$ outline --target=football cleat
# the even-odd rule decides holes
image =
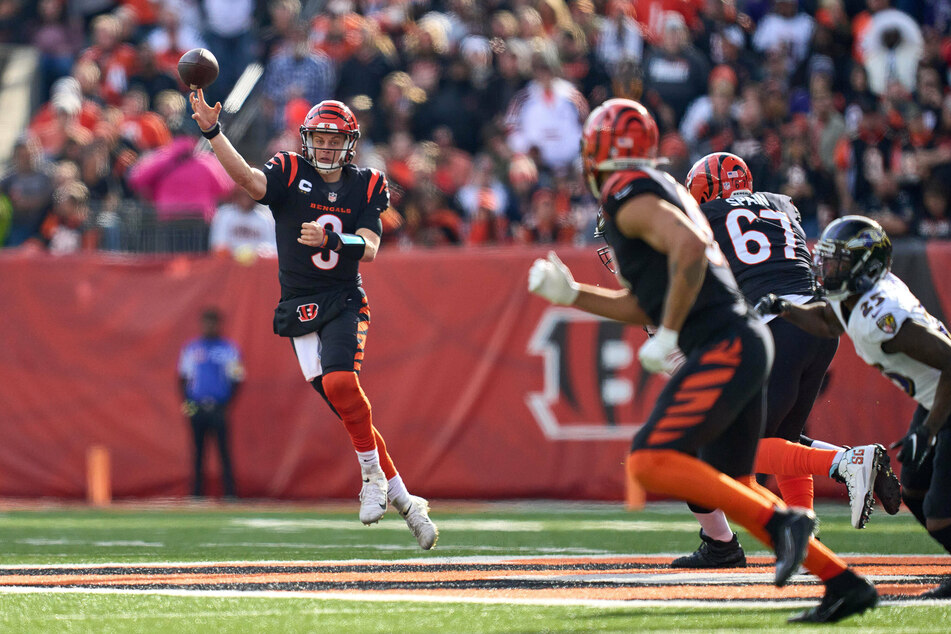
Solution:
[[[834,465],[830,474],[832,478],[844,483],[847,487],[851,510],[851,523],[854,528],[859,529],[864,528],[870,516],[874,503],[874,484],[878,471],[878,465],[885,452],[881,445],[865,445],[853,447],[845,451],[841,459]]]
[[[388,481],[382,470],[377,466],[377,470],[363,471],[363,485],[359,497],[361,503],[360,508],[360,519],[363,524],[368,525],[378,522],[384,516],[387,506]]]
[[[878,445],[881,449],[877,471],[874,484],[874,492],[886,513],[893,515],[897,514],[902,503],[900,482],[890,465],[890,459],[883,446]]]
[[[437,541],[439,534],[438,529],[429,517],[429,504],[426,499],[416,496],[409,496],[409,504],[399,513],[404,519],[422,549],[427,550],[433,548]]]
[[[725,542],[714,540],[705,534],[701,529],[700,533],[701,543],[697,550],[691,554],[674,559],[670,564],[671,568],[705,569],[714,568],[737,568],[746,567],[746,560],[744,551],[738,542],[737,534],[733,534],[731,541]]]
[[[826,584],[826,591],[819,605],[789,619],[788,623],[829,623],[836,622],[851,615],[864,613],[867,609],[874,608],[878,601],[878,594],[874,586],[866,579],[855,574],[850,570],[846,570]]]
[[[795,509],[791,508],[781,509],[777,507],[772,517],[765,528],[770,535],[776,556],[774,584],[778,587],[783,587],[797,570],[805,557],[815,524],[815,516],[813,512],[805,509]]]

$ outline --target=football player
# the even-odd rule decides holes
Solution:
[[[852,526],[863,529],[873,506],[873,491],[876,487],[888,513],[895,514],[900,506],[900,488],[882,445],[866,445],[848,449],[812,441],[809,447],[798,442],[839,340],[814,336],[772,315],[764,317],[774,339],[775,357],[766,390],[766,428],[758,446],[754,468],[755,473],[774,474],[783,500],[790,506],[813,509],[813,475],[827,475],[845,483],[849,493]],[[815,300],[815,278],[799,212],[788,196],[765,192],[753,193],[752,175],[743,158],[727,152],[716,152],[699,159],[689,171],[685,185],[710,223],[714,235],[744,295],[753,303],[770,291],[797,305]],[[672,568],[745,567],[745,554],[722,512],[690,506],[701,526],[701,545],[693,554],[672,560]]]
[[[878,595],[873,585],[849,569],[845,562],[812,537],[815,520],[811,511],[792,509],[754,480],[752,469],[756,446],[763,428],[762,389],[772,362],[773,348],[768,329],[752,313],[714,240],[709,224],[690,194],[657,166],[658,131],[654,119],[640,103],[627,99],[610,99],[589,115],[582,133],[582,155],[585,177],[602,206],[603,232],[618,264],[619,291],[577,282],[554,253],[534,262],[529,273],[529,290],[556,304],[567,305],[608,318],[658,329],[638,351],[640,363],[649,373],[670,370],[669,358],[679,348],[686,357],[666,385],[642,429],[635,435],[627,462],[628,475],[648,491],[678,498],[705,508],[719,508],[776,552],[775,584],[783,587],[801,563],[824,581],[826,590],[821,605],[792,619],[797,621],[832,622],[875,606]]]
[[[866,217],[850,215],[835,220],[824,229],[815,248],[817,273],[825,291],[825,301],[799,306],[773,294],[765,296],[758,304],[760,312],[779,315],[794,324],[819,336],[832,337],[848,334],[858,355],[919,403],[906,436],[892,445],[900,450],[902,498],[916,518],[946,551],[951,552],[951,428],[947,424],[951,411],[951,336],[943,323],[929,314],[904,283],[891,272],[892,248],[889,238],[878,223]],[[920,596],[926,598],[951,598],[950,580]]]
[[[281,300],[275,312],[274,333],[289,338],[303,374],[343,423],[359,460],[363,483],[360,495],[360,520],[367,525],[378,522],[385,513],[388,501],[401,513],[423,550],[434,546],[439,532],[428,516],[428,501],[409,493],[386,450],[383,438],[373,424],[370,405],[358,379],[371,315],[359,272],[359,263],[375,260],[382,231],[380,216],[390,203],[386,177],[379,170],[359,168],[352,163],[360,131],[356,118],[346,104],[330,100],[320,102],[308,112],[300,129],[302,154],[283,151],[271,158],[262,170],[250,167],[221,131],[219,102],[212,108],[205,101],[201,89],[189,95],[195,119],[229,176],[256,200],[270,207],[276,223]]]

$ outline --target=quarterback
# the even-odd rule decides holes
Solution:
[[[190,95],[194,118],[229,176],[256,200],[268,206],[275,217],[281,297],[274,316],[274,333],[289,338],[303,374],[343,423],[357,455],[363,482],[360,497],[360,520],[367,525],[380,521],[390,503],[400,512],[423,550],[433,548],[439,532],[428,516],[428,502],[421,497],[410,495],[385,448],[384,440],[372,421],[370,404],[359,381],[370,317],[369,305],[361,281],[358,264],[375,260],[382,231],[380,214],[388,208],[389,196],[386,177],[377,170],[360,168],[352,164],[360,130],[352,111],[341,102],[328,100],[318,103],[308,112],[300,129],[302,153],[280,152],[270,159],[262,170],[250,167],[222,133],[218,117],[222,105],[208,106],[200,89]]]

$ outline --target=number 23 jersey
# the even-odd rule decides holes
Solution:
[[[941,372],[902,353],[886,354],[880,346],[895,336],[906,320],[910,319],[948,337],[948,331],[942,322],[931,315],[902,281],[892,273],[888,273],[860,298],[846,320],[840,301],[829,301],[837,317],[852,341],[857,354],[867,363],[876,368],[887,378],[927,409],[931,410]]]
[[[314,221],[337,233],[355,234],[358,229],[366,228],[378,235],[382,234],[381,214],[389,205],[388,185],[385,176],[377,170],[347,165],[342,168],[340,187],[335,191],[330,189],[313,166],[294,152],[278,152],[265,166],[264,172],[267,179],[266,194],[258,201],[269,206],[275,219],[280,281],[283,299],[305,295],[335,287],[355,287],[361,284],[358,261],[341,257],[339,253],[298,243],[302,223]]]
[[[715,199],[702,204],[700,208],[708,219],[716,240],[728,262],[740,288],[750,303],[754,304],[766,294],[788,295],[792,294],[811,295],[814,291],[814,277],[805,234],[800,224],[800,214],[788,196],[764,192],[752,194],[737,194],[725,199]]]

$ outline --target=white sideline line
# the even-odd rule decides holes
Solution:
[[[633,553],[600,553],[595,555],[577,554],[554,554],[530,555],[434,557],[422,555],[414,558],[396,559],[285,560],[238,560],[129,562],[66,563],[40,564],[23,563],[17,564],[0,564],[0,570],[28,568],[38,569],[69,568],[104,568],[108,567],[129,568],[152,567],[166,568],[177,567],[189,567],[267,565],[306,566],[359,565],[396,565],[431,564],[435,565],[456,564],[502,564],[517,561],[548,560],[589,560],[593,561],[621,559],[655,560],[662,561],[684,553],[670,553],[641,554]],[[837,553],[844,558],[873,557],[883,560],[887,563],[901,563],[918,558],[934,559],[944,557],[939,554],[894,554],[884,555],[864,553]]]

